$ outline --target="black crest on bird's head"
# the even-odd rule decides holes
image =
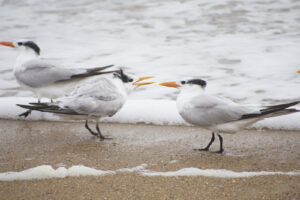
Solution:
[[[20,41],[16,43],[19,45],[17,46],[24,46],[28,48],[30,48],[35,51],[36,54],[39,55],[40,55],[40,49],[38,45],[32,41]]]
[[[118,71],[114,72],[114,76],[119,78],[123,81],[122,82],[126,83],[131,82],[133,82],[133,78],[132,78],[126,74],[124,73],[122,69],[121,69]]]
[[[205,88],[207,84],[206,81],[205,81],[201,79],[189,79],[191,80],[181,81],[181,84],[184,84],[182,85],[187,84],[199,85],[203,88]]]

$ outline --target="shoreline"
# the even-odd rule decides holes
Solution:
[[[210,132],[197,127],[130,124],[100,123],[100,129],[104,135],[112,137],[112,140],[101,141],[89,134],[84,127],[84,123],[46,121],[7,120],[1,119],[0,124],[0,172],[15,171],[21,171],[42,165],[50,165],[55,169],[62,166],[68,168],[74,165],[82,165],[103,170],[117,170],[123,168],[130,168],[146,164],[148,170],[161,172],[174,171],[191,167],[202,169],[224,169],[238,172],[249,171],[296,171],[300,169],[300,131],[265,131],[248,130],[235,134],[223,134],[225,149],[225,153],[221,155],[205,152],[194,151],[193,149],[205,146],[211,136]],[[243,199],[296,199],[300,197],[300,180],[299,176],[274,175],[245,178],[219,178],[198,176],[168,177],[150,177],[142,176],[136,172],[131,173],[117,173],[113,175],[90,177],[73,177],[24,181],[0,182],[0,199],[98,199],[216,199],[226,199],[230,198]],[[219,144],[217,140],[213,145],[211,150],[217,150]]]

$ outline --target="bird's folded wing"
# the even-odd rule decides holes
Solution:
[[[41,87],[59,81],[69,79],[73,74],[77,72],[77,70],[73,70],[57,67],[56,66],[41,60],[33,60],[24,64],[24,70],[22,71],[16,71],[15,74],[16,78],[23,83],[31,87]]]
[[[114,65],[103,66],[105,67],[100,67],[85,69],[74,69],[58,67],[42,60],[33,60],[24,64],[24,69],[26,70],[20,71],[16,71],[15,75],[18,80],[27,85],[31,87],[40,87],[58,82],[62,81],[66,81],[78,78],[85,78],[85,77],[97,75],[102,73],[101,71],[113,66]]]
[[[64,108],[68,108],[75,111],[79,113],[84,113],[86,114],[94,112],[97,110],[100,112],[102,110],[106,110],[109,108],[118,110],[122,106],[124,102],[124,98],[115,85],[108,79],[104,77],[99,77],[90,82],[86,82],[82,85],[78,87],[69,95],[65,97],[58,99],[60,107]]]
[[[199,120],[203,124],[198,124],[201,125],[212,125],[216,124],[229,122],[239,120],[243,115],[251,113],[259,113],[259,111],[255,109],[237,104],[227,99],[220,98],[213,96],[205,95],[201,95],[201,96],[194,98],[191,102],[194,107],[193,111],[194,109],[195,114]]]

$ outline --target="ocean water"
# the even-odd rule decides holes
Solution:
[[[158,82],[163,81],[178,80],[184,77],[198,76],[208,81],[207,93],[225,96],[241,103],[265,105],[290,101],[300,99],[300,75],[295,72],[300,69],[300,0],[257,0],[241,1],[225,0],[221,1],[201,0],[163,0],[159,1],[151,0],[134,0],[130,1],[116,0],[66,0],[62,1],[58,0],[41,1],[37,0],[0,0],[0,40],[7,41],[12,41],[25,38],[33,40],[41,47],[42,57],[51,59],[55,62],[67,67],[85,67],[112,64],[124,67],[128,70],[139,75],[155,75]],[[0,97],[20,96],[29,97],[32,93],[20,89],[13,76],[12,69],[17,52],[7,47],[0,46]],[[166,88],[155,85],[151,85],[140,89],[130,97],[134,99],[174,99],[176,95],[176,89]]]

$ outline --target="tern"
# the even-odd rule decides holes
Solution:
[[[66,68],[60,67],[44,60],[39,57],[40,53],[40,48],[35,42],[31,41],[24,40],[20,40],[16,42],[1,41],[0,45],[11,47],[19,50],[20,53],[16,60],[13,70],[14,75],[17,81],[21,87],[34,93],[38,96],[38,102],[43,97],[51,99],[57,98],[65,95],[71,92],[74,87],[82,81],[87,78],[92,76],[104,74],[109,72],[104,70],[113,66],[114,65],[110,65],[102,67],[89,68],[85,69],[81,68]]]
[[[132,75],[126,74],[121,70],[113,73],[112,77],[99,76],[84,83],[76,88],[68,95],[56,99],[52,102],[46,103],[31,103],[28,105],[24,105],[16,104],[19,106],[26,109],[58,114],[61,115],[66,115],[76,118],[74,119],[85,117],[85,126],[88,131],[102,140],[107,138],[102,135],[99,126],[99,119],[102,117],[111,117],[120,110],[126,101],[129,94],[137,87],[154,83],[155,82],[140,82],[154,77],[153,76],[149,76],[137,78]],[[88,125],[88,119],[96,119],[96,132],[91,129]]]
[[[216,132],[220,142],[220,149],[215,153],[221,153],[224,151],[223,144],[223,139],[220,133],[234,133],[245,128],[262,119],[277,116],[293,113],[300,111],[289,107],[290,107],[300,103],[300,101],[291,102],[291,103],[270,106],[263,108],[257,108],[238,104],[228,99],[212,95],[206,94],[204,92],[207,82],[199,78],[191,78],[178,81],[165,82],[158,84],[164,86],[177,88],[180,90],[176,101],[178,112],[185,121],[191,124],[203,127],[212,131],[212,136],[210,141],[206,147],[198,150],[201,151],[208,151],[215,138],[215,134]]]

